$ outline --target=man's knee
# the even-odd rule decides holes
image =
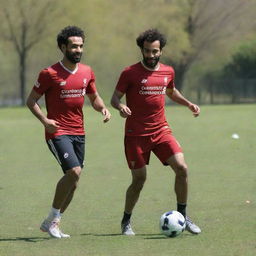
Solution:
[[[74,167],[66,171],[66,175],[75,182],[77,182],[79,179],[81,172],[81,167],[79,166],[75,167]]]
[[[140,190],[142,189],[146,180],[146,169],[144,168],[139,168],[141,169],[132,170],[133,175],[132,184],[132,185],[135,189]]]
[[[166,161],[168,164],[174,171],[177,177],[178,176],[183,177],[187,177],[188,173],[188,168],[185,162],[183,153],[179,153],[172,156]]]
[[[181,177],[183,177],[187,178],[188,174],[188,168],[186,164],[184,163],[177,163],[173,168],[175,172],[176,176]]]

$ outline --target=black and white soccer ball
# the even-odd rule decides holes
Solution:
[[[184,231],[186,226],[186,222],[184,216],[180,213],[177,211],[173,211],[170,211],[163,214],[160,219],[160,229],[161,233],[168,237],[175,237],[179,235]]]

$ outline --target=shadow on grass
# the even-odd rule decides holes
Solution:
[[[14,238],[0,238],[0,242],[18,241],[32,242],[33,243],[39,242],[51,239],[49,236],[48,238],[42,237],[16,237]]]
[[[110,234],[102,234],[88,233],[84,233],[80,235],[83,236],[102,236],[104,237],[111,236],[109,237],[114,236],[121,236],[121,234],[120,233]]]
[[[144,239],[166,239],[166,237],[161,235],[158,233],[156,234],[136,234],[136,237],[144,237]],[[123,235],[119,233],[109,234],[103,234],[87,233],[83,233],[85,234],[81,234],[81,236],[90,236],[107,237],[111,237],[118,236],[122,237]],[[134,236],[129,236],[132,237]]]
[[[159,234],[158,234],[154,237],[145,237],[145,239],[182,239],[190,237],[191,239],[191,237],[195,237],[198,235],[195,235],[187,233],[182,233],[181,235],[174,237],[167,237],[163,235]]]

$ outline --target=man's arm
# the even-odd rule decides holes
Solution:
[[[115,90],[112,96],[111,100],[111,104],[115,109],[119,110],[120,115],[124,118],[126,118],[132,114],[130,109],[126,105],[121,103],[121,98],[122,98],[124,94],[121,92],[117,90]]]
[[[88,97],[92,106],[96,111],[101,112],[104,117],[103,121],[106,122],[110,121],[111,115],[108,109],[106,108],[104,103],[102,99],[97,92],[92,94],[87,94]]]
[[[199,116],[200,112],[200,109],[198,105],[194,104],[188,100],[175,88],[173,89],[167,89],[166,91],[166,95],[172,100],[177,103],[181,105],[187,106],[192,112],[195,117]]]
[[[56,132],[58,128],[58,122],[54,120],[50,119],[48,119],[44,113],[42,111],[38,103],[38,101],[41,97],[41,95],[36,92],[33,89],[27,99],[26,103],[31,112],[35,115],[44,126],[47,131],[47,132],[52,133]]]

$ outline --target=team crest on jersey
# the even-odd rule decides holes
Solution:
[[[142,79],[141,83],[143,84],[147,83],[147,79]]]
[[[84,79],[83,80],[84,85],[86,85],[87,79],[86,78]]]
[[[62,81],[61,83],[60,81],[60,86],[65,86],[66,85],[66,81]]]

